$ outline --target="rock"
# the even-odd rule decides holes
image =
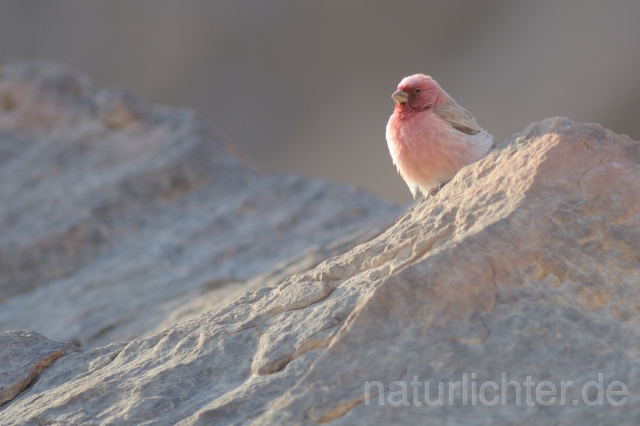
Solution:
[[[54,339],[91,347],[145,336],[235,299],[240,295],[309,268],[383,232],[404,208],[380,201],[361,189],[290,175],[265,175],[234,153],[233,145],[192,110],[148,105],[129,91],[102,88],[69,67],[45,64],[6,63],[0,83],[0,99],[11,99],[12,107],[0,116],[0,330],[30,329]]]
[[[332,243],[328,239],[275,265],[255,255],[262,271],[247,273],[241,287],[253,290],[234,300],[234,292],[216,293],[217,289],[236,286],[221,278],[208,281],[206,295],[172,299],[159,315],[153,303],[137,304],[146,291],[127,291],[128,312],[144,307],[138,318],[152,316],[158,327],[156,333],[124,342],[70,352],[41,373],[32,385],[0,409],[2,424],[255,424],[513,424],[636,424],[639,417],[640,340],[635,338],[640,320],[640,184],[640,143],[591,124],[578,124],[557,117],[535,124],[501,144],[484,159],[461,170],[437,195],[423,201],[378,237],[361,229]],[[77,272],[79,291],[65,278],[46,286],[66,292],[81,291],[97,299],[109,297],[109,293],[83,283],[112,273],[124,279],[134,256],[149,270],[163,265],[146,250],[123,250],[103,259],[99,256]],[[261,198],[268,186],[252,194],[257,218],[280,211],[268,201],[275,196],[281,201],[308,181],[300,181]],[[135,237],[143,241],[155,241],[146,234],[185,233],[174,215],[170,219],[142,225]],[[483,397],[498,404],[490,407],[478,399],[478,388],[490,381],[500,384],[503,377],[521,387],[521,403],[517,404],[515,384],[504,399],[490,387]],[[243,228],[234,228],[243,204],[229,197],[221,208],[234,212],[216,231],[237,239]],[[45,297],[31,298],[39,289],[11,299],[1,307],[48,309]],[[262,250],[279,243],[277,231],[246,237]],[[430,400],[436,400],[438,382],[446,384],[443,405],[427,406],[423,393],[425,381],[431,384]],[[142,279],[132,282],[149,291],[162,289],[158,275],[137,272]],[[286,241],[291,244],[307,235],[295,214],[284,229],[301,228]],[[312,197],[297,199],[298,210],[336,187],[323,184]],[[215,252],[246,265],[253,265],[252,258],[238,253]],[[149,334],[150,325],[130,320],[127,329]],[[551,397],[535,389],[557,387],[556,403],[546,406]],[[424,384],[415,401],[411,381]],[[336,220],[315,229],[332,229],[344,222]],[[347,251],[312,267],[322,256]],[[127,289],[112,278],[108,283],[119,291]],[[560,399],[561,382],[568,383],[564,397]],[[175,274],[166,280],[184,285]],[[201,201],[193,211],[212,206]],[[625,388],[629,396],[611,393]],[[93,300],[85,295],[76,304]],[[270,178],[262,176],[249,186]]]
[[[26,388],[42,370],[46,369],[57,359],[69,353],[72,349],[71,345],[51,341],[36,333],[27,331],[13,331],[0,334],[0,364],[2,372],[0,379],[0,406],[12,399]]]
[[[342,256],[336,264],[352,265],[358,273],[337,284],[334,292],[369,281],[373,284],[366,300],[358,306],[307,375],[251,424],[301,423],[305,418],[318,423],[346,424],[416,424],[427,419],[434,424],[635,424],[640,415],[637,403],[640,342],[635,338],[640,320],[640,267],[640,144],[596,125],[576,124],[564,119],[548,119],[515,136],[482,161],[465,169],[436,197],[423,202],[383,236]],[[412,381],[431,382],[431,400],[437,400],[437,384],[461,381],[466,373],[469,382],[501,381],[503,373],[523,386],[529,375],[536,384],[550,380],[559,391],[555,406],[544,407],[533,397],[535,407],[519,406],[512,399],[504,406],[464,405],[459,388],[451,407],[445,390],[445,406],[427,407],[420,393],[421,407],[413,403]],[[630,397],[624,406],[615,407],[605,401],[603,407],[588,407],[581,392],[587,382],[598,380],[603,373],[604,390],[615,380],[626,384]],[[364,405],[364,383],[377,381],[384,385],[383,406]],[[394,381],[406,383],[408,406],[393,407],[388,401],[403,401],[390,393],[403,387]],[[568,407],[560,404],[561,380],[576,385],[566,395]],[[597,401],[597,394],[587,393],[588,401]],[[318,273],[332,266],[326,263],[318,268]],[[375,386],[370,399],[377,400]]]

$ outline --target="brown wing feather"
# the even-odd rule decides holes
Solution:
[[[477,123],[474,117],[467,111],[456,103],[452,99],[445,103],[438,105],[433,108],[433,112],[450,125],[457,130],[465,134],[474,135],[482,131],[482,128]]]

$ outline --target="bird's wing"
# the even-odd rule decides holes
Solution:
[[[433,108],[433,112],[450,125],[457,130],[465,134],[474,135],[482,131],[482,128],[477,123],[474,117],[466,110],[460,106],[454,101],[451,99],[444,103],[438,105]]]

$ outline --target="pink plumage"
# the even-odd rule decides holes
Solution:
[[[438,185],[451,179],[461,168],[482,158],[492,146],[494,138],[480,127],[473,116],[458,104],[430,77],[423,74],[416,74],[403,79],[392,97],[396,102],[395,109],[388,122],[386,132],[388,146],[393,162],[415,198],[419,191],[425,196]]]

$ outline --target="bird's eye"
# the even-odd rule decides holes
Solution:
[[[418,89],[415,89],[414,93],[417,94],[421,93],[422,90],[420,88],[416,88]]]

